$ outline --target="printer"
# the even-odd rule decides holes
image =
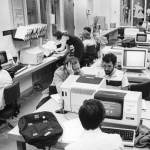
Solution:
[[[103,132],[112,133],[116,133],[121,135],[124,145],[129,146],[134,146],[135,134],[136,130],[140,123],[140,121],[142,110],[142,93],[140,92],[131,91],[119,90],[115,90],[103,88],[102,88],[95,92],[94,93],[92,98],[95,99],[100,100],[103,104],[105,108],[106,112],[106,115],[101,127],[101,128]]]
[[[62,101],[64,105],[64,109],[68,111],[75,112],[77,113],[80,107],[83,103],[84,100],[92,98],[93,93],[99,89],[103,87],[104,89],[106,86],[106,80],[103,78],[99,78],[87,76],[71,75],[63,82],[63,83],[60,87],[61,94],[60,95]]]

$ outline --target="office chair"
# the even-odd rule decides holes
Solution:
[[[138,91],[142,92],[142,99],[147,99],[149,97],[150,87],[150,80],[140,83],[134,84],[132,84],[129,86],[129,90],[132,91]]]
[[[4,97],[6,106],[5,106],[3,110],[0,111],[0,120],[4,120],[6,122],[6,126],[12,128],[14,128],[8,121],[9,118],[13,117],[17,117],[17,115],[18,115],[20,111],[19,110],[19,106],[17,105],[17,101],[20,96],[20,88],[19,83],[20,82],[16,81],[11,85],[9,86],[4,89]]]
[[[50,95],[52,94],[56,94],[57,92],[56,86],[54,85],[50,85],[49,88],[49,96],[44,97],[38,104],[36,107],[37,110],[40,106],[41,106],[51,98]]]
[[[94,59],[98,58],[98,55],[96,50],[95,45],[89,45],[91,46],[87,46],[87,48],[86,52],[83,56],[81,61],[81,65],[82,67],[85,66],[90,66],[90,64],[92,64]]]
[[[121,39],[121,42],[124,38],[124,28],[119,28],[118,31],[118,39]]]

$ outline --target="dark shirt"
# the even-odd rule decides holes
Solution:
[[[138,26],[135,28],[139,29],[139,32],[143,32],[146,33],[146,29],[145,28],[141,26]]]
[[[78,58],[80,60],[81,60],[83,53],[84,49],[84,45],[80,38],[76,36],[67,34],[64,36],[68,36],[70,38],[68,39],[66,44],[69,45],[73,45],[74,47],[74,56]]]

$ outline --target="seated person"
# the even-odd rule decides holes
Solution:
[[[60,92],[60,87],[63,82],[67,79],[69,75],[84,75],[83,71],[81,70],[80,69],[80,64],[78,58],[77,58],[73,56],[69,56],[68,58],[67,56],[64,62],[64,65],[61,66],[55,71],[54,76],[52,83],[52,85],[56,85],[57,91],[59,94]]]
[[[122,71],[115,68],[116,66],[117,61],[117,57],[113,54],[111,53],[107,53],[109,54],[104,55],[102,59],[102,63],[104,68],[105,75],[103,76],[106,78],[107,82],[107,88],[115,89],[119,89],[128,90],[129,83],[128,80],[126,73]],[[96,76],[98,77],[102,77],[101,74],[98,73]],[[114,81],[116,81],[112,83],[111,80]]]
[[[104,120],[105,116],[105,109],[102,103],[98,100],[92,99],[88,99],[90,100],[85,100],[82,106],[80,107],[79,112],[79,118],[84,129],[84,131],[81,138],[77,141],[70,144],[65,147],[65,150],[123,150],[124,148],[122,140],[119,134],[113,134],[103,133],[100,128],[103,120]]]
[[[146,30],[143,26],[142,28],[143,21],[139,21],[136,27],[138,30],[139,28],[139,32],[143,32],[146,33]]]
[[[83,41],[84,47],[84,53],[86,53],[87,46],[95,45],[96,48],[96,43],[94,39],[92,39],[89,32],[85,31],[81,34],[83,35],[81,36]]]
[[[6,87],[12,84],[13,83],[12,79],[10,75],[6,70],[2,69],[1,62],[0,60],[0,110],[4,109],[5,103],[4,97],[3,94],[5,87]]]
[[[56,41],[59,41],[61,43],[61,47],[56,49],[57,54],[58,53],[62,52],[65,48],[66,44],[68,45],[67,51],[70,52],[70,45],[73,45],[74,49],[74,56],[78,58],[79,60],[80,61],[82,57],[84,49],[84,47],[83,43],[79,37],[72,35],[64,33],[63,33],[60,31],[54,31],[56,32],[52,35],[56,38]]]
[[[85,32],[86,31],[90,33],[91,35],[91,28],[89,27],[85,27],[83,28]]]

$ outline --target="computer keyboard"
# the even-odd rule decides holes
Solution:
[[[117,128],[112,129],[114,128],[101,127],[101,130],[106,133],[117,134],[119,134],[121,137],[125,146],[134,146],[135,134],[135,130],[121,129],[122,128],[117,129]]]
[[[29,66],[20,64],[15,66],[14,66],[6,70],[9,72],[14,72],[15,75],[19,73],[28,68],[28,67]]]

